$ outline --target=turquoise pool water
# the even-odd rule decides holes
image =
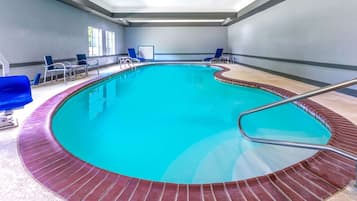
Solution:
[[[166,65],[153,65],[116,75],[111,78],[83,90],[66,101],[53,117],[52,126],[56,139],[72,154],[89,163],[106,170],[129,176],[151,180],[178,183],[211,183],[245,179],[262,175],[284,168],[312,155],[315,151],[251,143],[242,138],[237,127],[237,118],[240,112],[279,100],[282,98],[263,90],[226,84],[215,80],[213,75],[218,69],[200,65]],[[293,104],[283,106],[248,116],[242,122],[250,136],[324,144],[328,142],[330,134],[327,128],[307,113]]]

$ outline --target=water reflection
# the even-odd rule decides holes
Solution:
[[[106,98],[105,99],[105,94],[104,89],[105,91],[105,85],[103,86],[99,86],[94,89],[89,93],[88,94],[89,102],[89,106],[88,111],[89,119],[92,120],[96,118],[98,114],[104,111],[104,106]]]
[[[103,84],[96,86],[95,86],[89,91],[88,96],[88,104],[89,102],[88,112],[89,120],[93,120],[110,107],[115,105],[120,94],[120,85],[124,83],[125,81],[130,80],[137,76],[137,71],[139,70],[136,70],[129,73],[125,73],[121,75],[117,78],[115,79],[111,79],[107,81]]]
[[[100,113],[104,112],[106,108],[115,105],[116,99],[119,95],[118,87],[119,83],[119,80],[110,80],[103,85],[93,88],[88,94],[89,106],[88,110],[89,120],[94,120]]]

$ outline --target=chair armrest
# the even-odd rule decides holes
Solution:
[[[73,65],[71,62],[65,61],[62,63],[67,66],[69,66]]]
[[[96,62],[90,65],[99,65],[99,60],[97,59],[89,59],[88,62],[89,62],[95,61]]]
[[[44,68],[47,68],[53,66],[51,67],[58,68],[58,66],[62,66],[59,68],[65,68],[66,70],[67,66],[63,63],[54,63],[50,65],[44,65]]]
[[[140,59],[136,58],[134,58],[130,57],[131,60],[135,62],[139,62],[140,63],[141,62]]]
[[[76,62],[83,62],[83,61],[87,63],[87,65],[99,65],[99,60],[97,59],[82,59],[84,60],[79,60]],[[92,62],[95,61],[95,63],[91,64],[90,63]]]

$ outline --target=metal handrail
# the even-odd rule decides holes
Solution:
[[[242,126],[242,118],[247,115],[265,110],[271,108],[279,106],[288,103],[296,101],[314,96],[338,89],[343,88],[357,84],[357,78],[354,79],[321,88],[314,90],[298,95],[276,102],[252,109],[241,113],[238,118],[238,126],[243,137],[253,142],[275,145],[291,147],[303,148],[310,149],[330,151],[350,159],[356,161],[356,182],[354,186],[357,188],[357,155],[351,153],[338,148],[334,147],[330,145],[323,145],[307,143],[296,142],[280,140],[275,140],[259,138],[250,137],[244,130]]]
[[[0,63],[2,67],[2,76],[7,76],[9,73],[10,69],[10,65],[6,58],[0,53]]]

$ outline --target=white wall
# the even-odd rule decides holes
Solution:
[[[350,65],[357,66],[357,58],[356,54],[357,40],[357,15],[356,11],[357,5],[357,1],[353,0],[328,1],[324,0],[287,0],[273,7],[228,27],[228,47],[232,53],[297,60],[313,61],[317,62]],[[327,83],[331,83],[357,77],[357,69],[351,70],[334,69],[323,67],[307,65],[302,65],[276,61],[244,57],[239,57],[240,62],[294,75]]]
[[[77,53],[84,53],[88,54],[88,26],[92,26],[116,32],[116,52],[120,53],[124,52],[124,36],[122,27],[109,21],[54,0],[0,0],[0,51],[10,63],[19,63],[37,61],[42,61],[44,55],[52,55],[54,59],[74,58]],[[28,66],[24,67],[10,68],[10,74],[26,74],[31,77],[37,72],[43,71],[43,66]],[[113,58],[101,59],[102,64],[113,61]]]
[[[136,48],[140,45],[155,45],[155,53],[211,53],[207,55],[155,55],[155,60],[200,60],[205,57],[210,56],[215,52],[217,48],[223,48],[227,51],[227,27],[125,27],[125,48]]]

